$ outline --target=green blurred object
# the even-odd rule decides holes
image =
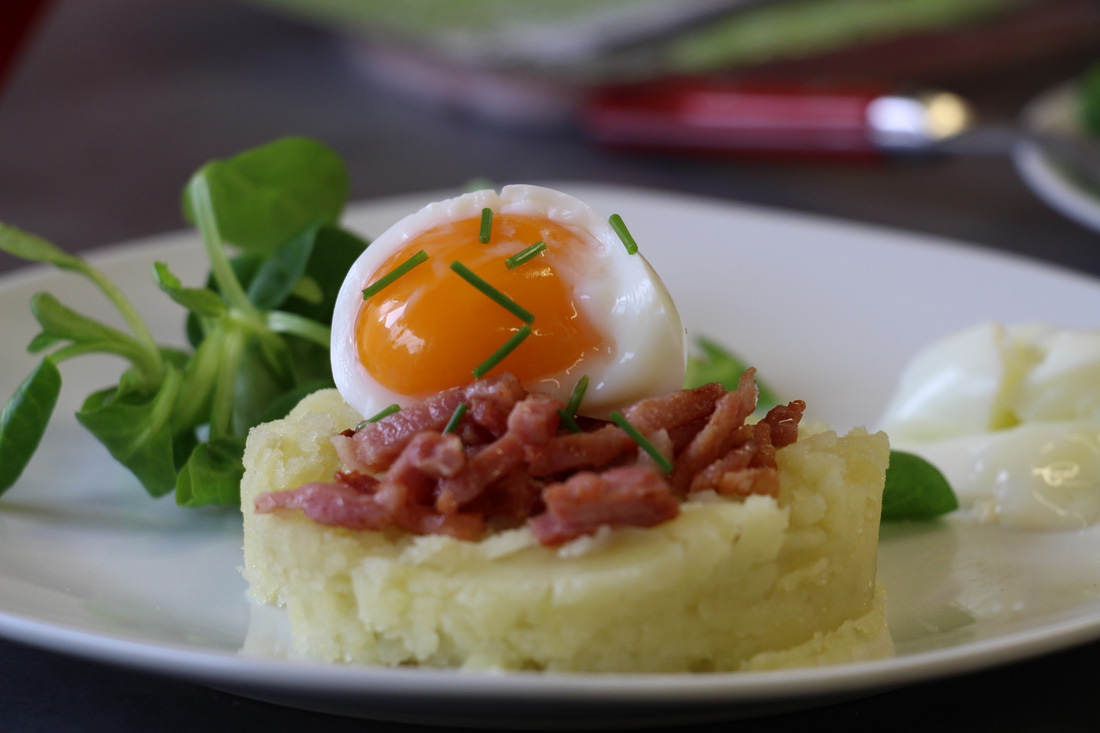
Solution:
[[[697,337],[696,342],[698,354],[689,355],[683,389],[691,389],[713,382],[721,383],[726,389],[732,391],[738,388],[741,375],[749,367],[742,359],[724,347],[705,337]],[[758,377],[756,381],[759,392],[757,409],[768,409],[780,403],[778,396],[769,386]]]
[[[1087,131],[1092,134],[1100,136],[1100,63],[1096,63],[1089,68],[1081,78],[1079,87],[1080,91],[1081,121]]]
[[[915,32],[946,29],[983,21],[1023,5],[1023,0],[722,0],[619,0],[532,2],[489,0],[251,0],[377,41],[396,43],[437,58],[489,70],[522,70],[575,81],[600,82],[665,74],[712,71],[810,55]]]

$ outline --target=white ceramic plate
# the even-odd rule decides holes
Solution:
[[[1069,218],[1096,231],[1100,231],[1100,188],[1064,167],[1033,143],[1021,142],[1013,149],[1013,156],[1018,172],[1034,193],[1052,208]],[[1080,121],[1081,111],[1076,86],[1071,83],[1049,90],[1032,101],[1024,110],[1021,121],[1026,129],[1058,135],[1086,135]]]
[[[538,727],[655,724],[738,717],[803,706],[1017,659],[1100,637],[1100,533],[1029,534],[973,525],[962,519],[884,528],[879,573],[889,592],[889,618],[898,656],[873,662],[786,672],[672,676],[480,674],[331,665],[280,658],[274,643],[269,658],[242,653],[252,614],[239,573],[241,537],[236,513],[179,510],[169,501],[153,501],[70,417],[84,395],[117,379],[118,362],[84,359],[63,365],[64,388],[53,425],[23,478],[0,501],[0,634],[29,643],[99,660],[174,675],[247,695],[306,708],[383,719],[451,724]],[[620,212],[673,293],[689,330],[718,338],[749,358],[782,394],[806,399],[812,416],[843,428],[875,422],[906,359],[932,338],[982,319],[1041,320],[1092,327],[1100,310],[1100,283],[1087,277],[957,244],[895,232],[666,194],[588,185],[557,185],[606,213]],[[206,271],[196,237],[182,233],[97,253],[94,260],[125,288],[159,334],[181,344],[181,313],[148,279],[152,261],[166,260],[187,284],[198,284]],[[36,361],[18,348],[37,332],[26,305],[34,290],[49,289],[80,311],[111,315],[97,294],[76,277],[38,269],[0,280],[0,311],[9,348],[0,354],[0,394],[9,395]],[[370,236],[440,194],[381,201],[354,207],[347,222]]]

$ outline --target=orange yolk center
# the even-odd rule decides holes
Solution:
[[[558,275],[556,269],[584,271],[585,253],[592,247],[582,236],[550,220],[514,214],[495,214],[489,243],[479,242],[480,218],[444,223],[417,236],[383,262],[364,287],[382,277],[422,249],[430,258],[367,299],[361,305],[356,324],[358,355],[365,368],[382,385],[402,395],[422,395],[473,381],[472,370],[497,350],[525,324],[449,268],[456,259],[534,315],[531,334],[492,371],[509,370],[523,381],[567,371],[583,358],[610,347],[576,306],[573,287]],[[513,269],[507,269],[504,260],[540,240],[548,247],[538,255]]]

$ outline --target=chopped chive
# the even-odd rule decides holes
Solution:
[[[418,265],[426,261],[428,257],[424,250],[421,250],[396,267],[386,275],[381,278],[363,290],[363,298],[366,299],[380,291]]]
[[[400,406],[395,403],[388,406],[373,416],[364,420],[356,426],[355,430],[357,431],[362,429],[369,423],[377,422],[382,419],[400,410]]]
[[[513,314],[529,325],[533,323],[535,317],[530,312],[520,306],[506,295],[475,274],[458,260],[452,262],[450,268],[469,283]]]
[[[655,448],[651,442],[647,439],[632,425],[627,420],[620,412],[615,411],[610,413],[609,417],[614,423],[628,434],[661,468],[667,474],[673,470],[673,464],[662,454]]]
[[[525,338],[531,334],[531,329],[525,324],[522,328],[504,343],[500,348],[474,369],[472,371],[475,378],[479,379],[491,370],[513,351]]]
[[[481,215],[481,220],[479,238],[479,242],[484,244],[490,241],[493,213],[490,208],[483,208]]]
[[[584,397],[589,381],[589,377],[585,375],[578,380],[573,389],[568,403],[565,409],[570,416],[575,416]]]
[[[629,232],[620,215],[614,214],[609,217],[609,223],[621,239],[627,250],[628,254],[635,254],[638,250],[638,245]]]
[[[512,269],[522,264],[536,256],[542,251],[546,249],[545,243],[540,240],[530,245],[514,255],[505,260],[506,269]]]
[[[561,419],[561,423],[569,430],[574,433],[579,433],[583,432],[570,413],[563,409],[560,409],[556,411]]]
[[[461,402],[456,408],[443,431],[444,434],[453,433],[468,408],[467,404],[465,402]]]

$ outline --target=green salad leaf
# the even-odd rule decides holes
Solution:
[[[1100,62],[1088,68],[1080,79],[1078,84],[1081,114],[1081,121],[1086,130],[1093,135],[1100,136]]]
[[[186,329],[193,351],[185,352],[157,345],[137,311],[120,290],[92,265],[33,235],[0,223],[0,249],[27,259],[50,264],[91,279],[122,315],[128,330],[113,327],[71,309],[48,292],[33,295],[30,308],[43,329],[27,347],[33,353],[49,352],[11,398],[0,418],[0,493],[14,484],[36,450],[54,408],[62,384],[58,364],[91,352],[115,354],[131,363],[115,385],[88,395],[76,417],[120,463],[128,468],[152,497],[175,493],[177,504],[191,507],[212,504],[238,505],[245,435],[252,426],[284,416],[306,393],[332,385],[328,351],[332,309],[344,275],[368,243],[336,225],[347,198],[347,175],[340,157],[319,142],[302,138],[284,138],[226,160],[207,163],[195,173],[185,188],[184,215],[199,228],[212,272],[202,287],[186,287],[165,263],[155,263],[151,276],[161,291],[187,311]]]
[[[689,355],[684,384],[685,390],[718,381],[728,390],[736,390],[742,373],[747,369],[746,363],[726,348],[705,337],[697,337],[696,344],[701,353],[697,355]],[[767,409],[780,403],[775,391],[758,377],[757,382],[759,393],[758,409]]]
[[[244,152],[228,159],[209,162],[195,174],[195,179],[202,179],[209,188],[211,200],[217,201],[216,227],[225,240],[247,251],[266,254],[317,220],[330,224],[337,222],[347,200],[348,182],[346,167],[338,154],[318,141],[302,137],[287,137],[270,144]],[[183,204],[185,217],[194,225],[200,222],[191,196],[185,193]]]
[[[176,485],[176,501],[179,506],[194,507],[210,505],[232,505],[239,502],[240,478],[244,471],[242,459],[244,447],[244,439],[240,437],[223,437],[200,444],[193,451],[187,463],[180,472]]]
[[[44,434],[61,390],[61,374],[52,360],[47,356],[25,379],[5,407],[0,419],[0,494],[16,482],[33,455]]]
[[[911,453],[894,450],[890,454],[890,462],[887,471],[882,503],[882,520],[887,521],[932,519],[957,509],[958,501],[947,480],[937,468],[923,458]]]

